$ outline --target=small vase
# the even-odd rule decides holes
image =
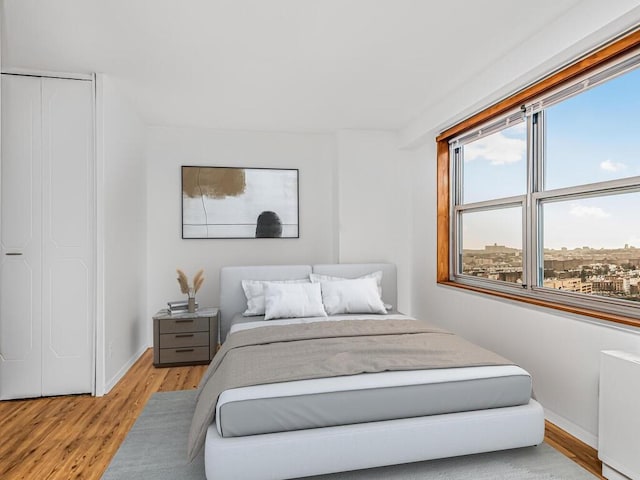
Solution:
[[[190,313],[194,313],[196,310],[196,304],[195,297],[188,297],[188,312]]]

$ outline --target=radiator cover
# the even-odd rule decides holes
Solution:
[[[601,351],[599,411],[598,455],[603,464],[603,476],[611,480],[634,479],[640,479],[640,355],[618,351]]]

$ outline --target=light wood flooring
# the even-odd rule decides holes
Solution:
[[[24,479],[39,480],[100,479],[116,451],[152,394],[159,391],[195,389],[207,366],[154,368],[152,364],[152,350],[148,349],[119,383],[106,396],[97,398],[85,395],[6,401],[0,402],[0,480]],[[545,440],[552,446],[600,478],[601,467],[596,451],[547,421]]]

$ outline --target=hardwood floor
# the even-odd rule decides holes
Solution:
[[[545,441],[550,445],[599,478],[604,479],[601,474],[602,470],[602,464],[597,455],[597,451],[588,445],[576,438],[572,436],[549,421],[546,421],[545,437]]]
[[[6,401],[0,403],[0,479],[7,480],[21,479],[42,480],[100,479],[111,459],[150,397],[154,392],[192,389],[196,387],[207,366],[156,368],[152,367],[152,350],[149,349],[107,396],[96,398],[85,395]],[[552,446],[600,478],[601,467],[596,451],[547,421],[545,440]]]
[[[196,387],[207,366],[154,368],[152,364],[153,352],[149,348],[125,376],[106,396],[97,398],[85,395],[6,401],[0,402],[0,480],[21,479],[37,480],[100,479],[111,459],[150,397],[154,392],[192,389]]]

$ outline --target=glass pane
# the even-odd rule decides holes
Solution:
[[[640,300],[638,289],[640,277],[640,224],[635,220],[640,209],[640,193],[622,194],[563,201],[543,204],[543,235],[544,287],[636,301]]]
[[[526,194],[526,127],[524,121],[500,131],[464,145],[463,150],[464,163],[463,168],[463,203],[467,204],[475,202]]]
[[[512,207],[500,209],[476,212],[462,212],[462,273],[478,277],[515,283],[522,283],[522,207]]]
[[[640,175],[640,116],[637,112],[640,108],[640,70],[636,69],[549,108],[545,112],[546,134],[545,186],[547,190]]]

